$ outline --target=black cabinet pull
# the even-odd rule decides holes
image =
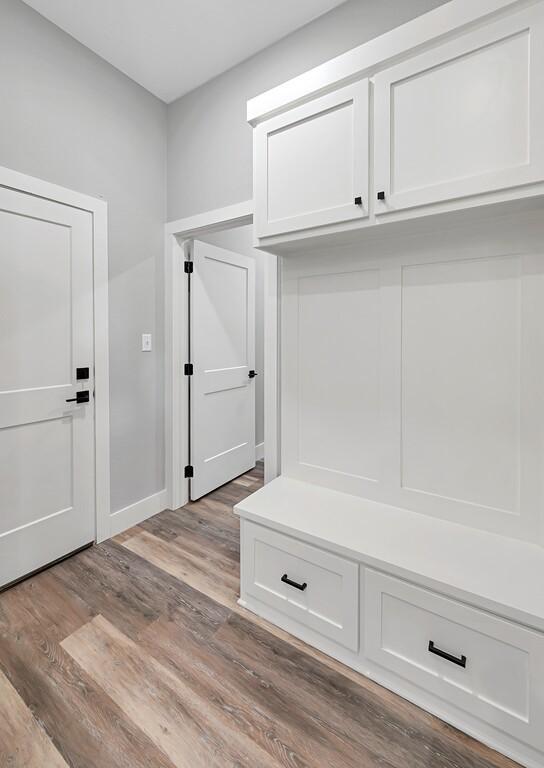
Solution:
[[[67,399],[66,402],[75,402],[78,404],[84,403],[88,403],[90,398],[89,397],[89,391],[80,391],[76,393],[76,397]]]
[[[452,663],[462,667],[462,669],[466,667],[467,658],[464,654],[460,657],[457,657],[446,652],[436,647],[433,641],[429,641],[428,651]]]
[[[289,579],[287,574],[285,574],[281,577],[281,581],[301,591],[304,591],[307,587],[308,586],[306,582],[300,584]]]
[[[354,198],[354,204],[358,206],[362,206],[362,197],[360,196],[358,196]]]
[[[255,378],[258,374],[255,370],[250,370],[248,374],[248,377],[251,378]]]
[[[378,191],[377,195],[377,199],[382,201],[385,200],[385,192],[383,191]]]

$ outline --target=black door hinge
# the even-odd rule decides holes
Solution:
[[[192,376],[193,374],[193,364],[191,363],[188,363],[184,364],[184,375],[187,376]]]
[[[193,272],[193,262],[191,261],[185,261],[184,264],[184,272],[188,274],[194,273]]]
[[[186,465],[184,469],[184,477],[187,478],[193,478],[194,474],[194,469],[192,465]]]

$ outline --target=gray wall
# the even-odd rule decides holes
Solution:
[[[253,229],[251,225],[230,229],[208,234],[200,238],[204,241],[250,257],[255,260],[256,266],[256,325],[255,332],[256,356],[255,363],[258,376],[255,382],[256,409],[255,438],[256,446],[264,441],[264,286],[265,262],[267,255],[258,249],[253,248]]]
[[[0,0],[0,165],[106,199],[109,207],[111,422],[111,453],[112,511],[164,488],[163,370],[163,316],[162,283],[163,230],[166,211],[166,106],[18,0]],[[153,332],[154,350],[150,353],[140,353],[140,333]]]
[[[246,120],[246,103],[248,99],[444,3],[447,0],[349,0],[337,8],[173,103],[168,107],[168,215],[170,220],[249,199],[252,195],[252,164],[251,129]]]
[[[351,0],[168,107],[18,0],[0,0],[0,164],[107,200],[109,208],[112,511],[118,509],[164,488],[163,361],[163,306],[162,281],[163,225],[166,218],[166,142],[168,130],[168,220],[251,198],[252,191],[251,170],[251,130],[244,117],[247,99],[444,2],[439,0]],[[223,246],[251,252],[247,231],[221,235]],[[140,353],[140,333],[153,332],[154,352]],[[262,404],[262,377],[257,384]]]

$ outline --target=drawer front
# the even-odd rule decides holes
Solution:
[[[366,569],[365,574],[365,656],[443,699],[523,741],[542,748],[544,741],[541,724],[544,720],[544,636],[520,626],[392,577]]]
[[[354,651],[358,650],[358,564],[352,562],[289,537],[247,521],[243,521],[242,542],[242,583],[243,591],[312,629]]]

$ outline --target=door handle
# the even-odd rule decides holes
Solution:
[[[248,376],[250,379],[255,378],[258,374],[256,371],[252,370],[250,370],[248,374]]]
[[[76,397],[67,399],[66,400],[67,403],[72,402],[79,404],[84,403],[88,403],[90,398],[89,391],[80,391],[76,393]]]

